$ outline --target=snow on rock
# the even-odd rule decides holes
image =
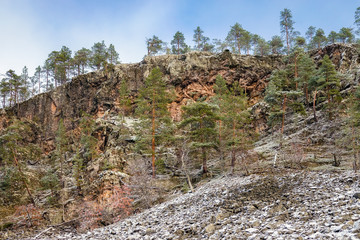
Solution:
[[[290,172],[269,176],[253,175],[245,177],[224,177],[214,180],[199,187],[195,193],[185,194],[115,224],[80,235],[70,233],[56,236],[41,236],[45,239],[199,239],[360,239],[360,200],[352,196],[359,191],[359,182],[357,174],[349,171],[337,172],[304,172]]]

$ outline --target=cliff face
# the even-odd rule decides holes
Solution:
[[[179,120],[181,114],[180,109],[188,100],[207,99],[213,95],[213,85],[218,74],[222,75],[230,85],[238,80],[249,96],[252,103],[257,102],[266,85],[266,80],[273,70],[279,68],[282,64],[280,56],[266,56],[268,57],[234,55],[227,51],[218,55],[200,52],[193,52],[182,55],[169,55],[150,57],[146,57],[142,62],[134,64],[121,64],[105,71],[92,72],[75,78],[70,82],[54,90],[34,97],[7,111],[6,116],[14,115],[20,118],[27,118],[35,121],[42,127],[44,134],[41,140],[52,139],[58,126],[59,119],[63,117],[66,127],[72,129],[83,112],[99,117],[103,116],[107,112],[118,112],[118,91],[120,82],[124,79],[128,81],[132,99],[153,67],[160,67],[167,82],[175,88],[177,97],[170,107],[171,114],[174,119]],[[0,127],[6,126],[6,118],[3,113],[1,120]]]
[[[120,82],[124,79],[128,81],[132,100],[136,95],[137,90],[141,87],[144,80],[154,67],[159,67],[169,85],[174,87],[177,97],[170,107],[171,114],[174,120],[179,120],[181,116],[181,106],[187,104],[185,102],[200,99],[207,99],[214,95],[213,86],[217,75],[223,76],[229,85],[236,81],[245,89],[251,104],[257,103],[262,97],[268,78],[272,71],[283,66],[281,56],[243,56],[232,54],[227,50],[221,54],[215,55],[202,52],[192,52],[182,55],[167,55],[151,57],[145,57],[142,62],[134,64],[120,64],[111,69],[93,72],[76,77],[72,81],[49,92],[38,95],[0,114],[0,128],[4,127],[9,116],[15,116],[30,119],[38,123],[44,133],[38,141],[44,141],[53,139],[60,118],[63,118],[67,129],[72,129],[77,125],[77,121],[84,111],[93,116],[102,117],[106,112],[115,113],[119,112],[118,101],[118,91]],[[342,44],[333,44],[319,50],[315,50],[309,53],[318,64],[324,55],[328,54],[339,71],[343,73],[353,72],[354,83],[359,77],[356,73],[360,60],[358,53],[353,46]],[[255,118],[264,118],[263,109],[254,109]],[[263,120],[258,126],[261,131],[266,127]]]

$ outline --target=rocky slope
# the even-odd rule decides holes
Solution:
[[[207,53],[193,52],[180,56],[170,55],[145,58],[142,62],[135,64],[121,64],[105,71],[99,71],[80,76],[53,91],[39,95],[17,106],[0,113],[0,129],[7,126],[7,122],[10,116],[32,120],[32,142],[40,143],[49,160],[54,149],[54,136],[59,124],[60,117],[64,119],[67,130],[76,129],[83,111],[89,114],[96,119],[96,131],[92,134],[99,139],[98,145],[101,152],[97,158],[87,163],[85,170],[91,186],[95,188],[103,181],[120,181],[127,178],[123,168],[135,157],[130,145],[134,143],[131,133],[131,127],[136,120],[127,117],[124,125],[119,116],[119,108],[118,89],[121,82],[126,79],[132,92],[130,98],[134,99],[137,91],[153,67],[160,67],[170,86],[175,89],[177,97],[170,107],[172,117],[177,121],[180,117],[180,107],[189,101],[208,98],[214,95],[212,86],[218,74],[222,75],[230,85],[237,80],[245,89],[250,98],[255,125],[261,136],[256,145],[256,162],[252,172],[261,172],[269,167],[278,149],[278,142],[273,136],[274,131],[265,124],[269,106],[261,102],[267,82],[267,78],[273,70],[281,68],[283,64],[280,56],[239,56],[226,51],[218,55],[211,55]],[[141,214],[130,218],[112,228],[106,228],[88,234],[95,239],[101,235],[121,239],[159,239],[170,237],[176,239],[197,239],[201,238],[228,239],[232,237],[242,239],[268,237],[276,239],[281,236],[286,239],[285,233],[292,234],[290,238],[313,236],[320,229],[322,236],[337,238],[343,234],[353,237],[358,233],[353,232],[359,218],[357,210],[352,208],[357,202],[349,197],[356,190],[357,184],[337,183],[342,178],[352,178],[354,183],[358,181],[349,171],[343,173],[301,173],[282,176],[266,177],[254,175],[246,178],[225,178],[205,185],[192,194],[187,194]],[[319,107],[319,122],[315,123],[310,115],[301,117],[287,116],[284,139],[288,142],[283,146],[286,151],[279,153],[277,166],[294,168],[326,166],[327,170],[332,163],[335,140],[345,137],[346,133],[339,130],[344,123],[339,117],[336,121],[328,121]],[[318,63],[324,54],[329,54],[338,71],[342,73],[342,93],[345,97],[360,82],[359,66],[360,60],[356,49],[349,45],[335,44],[310,53]],[[345,211],[356,211],[355,217],[343,221],[345,225],[335,231],[330,230],[336,222],[326,225],[322,218],[328,216],[320,210],[312,208],[312,198],[319,200],[318,206],[331,210],[331,205],[326,205],[325,198],[336,199],[330,193],[346,196],[337,206]],[[67,173],[65,191],[71,196],[76,195],[73,174],[73,156],[69,154],[66,161]],[[47,170],[51,167],[45,161],[41,161],[31,166],[32,171]],[[351,161],[345,161],[339,168],[351,169]],[[319,229],[308,224],[312,219],[323,228]],[[114,170],[105,170],[105,164],[116,166]],[[50,220],[52,225],[60,222],[53,215]],[[40,193],[38,198],[41,203],[47,200]],[[57,236],[66,239],[75,234]],[[72,197],[69,206],[78,202]],[[176,181],[168,190],[180,185]],[[310,217],[306,214],[310,211],[317,213]],[[285,228],[280,226],[279,222],[289,225]],[[167,220],[153,223],[157,218]],[[307,226],[299,230],[299,223]],[[123,134],[125,124],[128,134]],[[328,183],[327,177],[335,182]],[[85,239],[86,235],[76,237]],[[293,194],[290,198],[286,192]],[[318,183],[318,187],[311,190]]]
[[[289,172],[265,176],[259,175],[253,175],[246,177],[237,177],[225,176],[205,184],[198,188],[195,193],[190,193],[183,195],[112,225],[80,235],[71,233],[59,235],[54,235],[50,231],[42,234],[37,239],[182,239],[360,239],[360,194],[355,194],[360,190],[358,174],[349,171],[337,172],[303,172]]]

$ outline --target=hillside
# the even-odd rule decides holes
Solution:
[[[291,112],[287,113],[283,141],[280,146],[278,135],[279,126],[269,127],[268,122],[270,107],[263,100],[270,76],[276,70],[286,68],[284,57],[279,55],[262,56],[238,55],[227,51],[215,55],[204,52],[191,52],[181,55],[146,56],[142,62],[134,64],[121,64],[79,76],[52,91],[40,94],[11,108],[1,110],[0,117],[1,139],[15,141],[9,148],[18,150],[20,164],[13,164],[1,159],[1,164],[9,170],[0,173],[2,199],[0,213],[2,219],[0,236],[5,238],[34,236],[49,226],[53,227],[39,237],[54,237],[60,230],[71,232],[61,238],[87,239],[154,239],[165,238],[194,239],[227,239],[241,235],[244,239],[255,239],[270,235],[273,239],[286,238],[289,233],[292,238],[309,239],[352,237],[356,240],[360,216],[357,200],[351,197],[358,191],[357,175],[351,172],[353,157],[346,140],[346,109],[350,95],[360,82],[360,57],[355,45],[333,44],[309,53],[318,67],[324,56],[328,55],[341,77],[340,89],[342,100],[338,111],[333,119],[328,118],[325,100],[319,101],[317,108],[319,122],[314,121],[310,105],[306,106],[306,115],[298,115]],[[219,149],[209,150],[209,174],[202,174],[198,153],[191,148],[187,154],[184,147],[188,142],[163,142],[156,147],[160,157],[156,163],[157,177],[151,179],[150,152],[140,148],[145,135],[139,135],[139,118],[135,116],[138,93],[154,67],[160,68],[169,90],[175,90],[175,97],[167,107],[175,126],[182,118],[182,107],[192,103],[211,100],[215,95],[215,84],[217,76],[221,75],[230,89],[237,82],[249,98],[247,106],[251,121],[249,125],[256,142],[243,155],[238,154],[236,168],[230,168],[230,152],[224,157]],[[127,194],[124,199],[131,198],[132,203],[122,207],[130,213],[141,212],[117,224],[82,236],[72,233],[82,225],[81,215],[84,207],[99,201],[99,196],[107,198],[109,185],[121,188],[121,194]],[[38,207],[34,210],[40,217],[38,227],[30,221],[26,213],[18,214],[18,207],[30,202],[31,197]],[[130,106],[125,115],[119,90],[125,80],[128,85]],[[113,224],[115,217],[110,213],[107,217],[100,217],[96,227]],[[30,233],[18,234],[16,229],[23,229],[30,226]],[[24,169],[24,174],[12,174],[19,166]],[[189,181],[194,185],[195,191],[190,193]],[[23,187],[22,180],[28,183],[27,190]],[[334,164],[334,157],[340,161],[339,165]],[[129,186],[131,195],[122,186]],[[186,154],[188,162],[181,162]],[[297,230],[298,225],[305,227]],[[12,182],[16,188],[10,188]]]
[[[285,172],[268,176],[254,175],[247,177],[223,177],[204,184],[197,189],[195,193],[184,194],[157,206],[110,226],[80,235],[70,233],[59,235],[45,233],[37,239],[178,239],[360,239],[360,208],[359,195],[355,194],[359,185],[358,175],[348,171],[340,172],[302,172]]]

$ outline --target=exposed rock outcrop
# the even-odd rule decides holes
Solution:
[[[120,82],[124,79],[128,80],[129,86],[132,92],[132,99],[153,67],[159,67],[163,73],[165,79],[176,89],[177,99],[169,106],[173,118],[178,120],[181,114],[180,107],[190,100],[206,99],[214,94],[212,86],[217,75],[222,75],[230,85],[237,80],[250,97],[252,103],[257,102],[266,87],[266,80],[273,70],[278,68],[282,65],[281,56],[243,56],[231,54],[228,50],[223,53],[218,55],[201,52],[192,52],[182,55],[167,55],[151,57],[145,57],[142,62],[135,64],[120,64],[111,69],[89,73],[75,78],[70,82],[57,88],[53,91],[43,93],[32,98],[9,110],[7,114],[36,121],[42,125],[44,132],[43,140],[52,138],[57,128],[59,119],[63,118],[68,129],[74,128],[76,121],[83,112],[100,117],[107,111],[118,112],[118,89]],[[0,127],[6,123],[2,120]]]

